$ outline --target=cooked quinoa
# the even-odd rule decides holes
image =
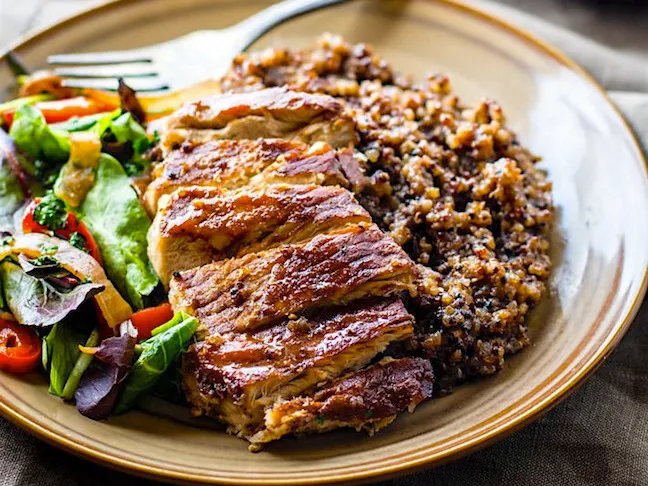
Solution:
[[[444,75],[433,75],[418,85],[395,71],[366,44],[351,45],[337,36],[324,35],[315,48],[306,50],[274,49],[238,57],[222,84],[225,91],[237,91],[284,85],[295,90],[327,94],[344,99],[356,122],[359,141],[355,148],[366,163],[366,173],[371,183],[357,191],[356,198],[369,210],[376,223],[399,243],[418,264],[421,274],[418,297],[408,304],[417,321],[417,339],[408,345],[408,352],[429,357],[436,372],[440,392],[449,391],[453,385],[475,376],[492,374],[502,369],[506,355],[514,353],[529,345],[525,316],[544,295],[551,266],[549,255],[549,234],[553,213],[550,182],[536,164],[539,159],[519,144],[514,132],[507,128],[501,107],[493,101],[484,100],[471,107],[461,104]]]

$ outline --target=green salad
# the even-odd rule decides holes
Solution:
[[[147,235],[151,222],[135,189],[134,179],[145,176],[150,166],[149,152],[155,144],[157,135],[146,130],[145,122],[148,116],[133,92],[121,81],[118,102],[109,102],[115,98],[63,88],[55,76],[43,73],[22,79],[21,96],[0,106],[0,369],[16,374],[40,370],[49,376],[49,393],[75,403],[81,413],[97,420],[132,409],[144,395],[174,388],[179,358],[192,341],[198,322],[184,313],[173,314],[158,277],[147,256]]]

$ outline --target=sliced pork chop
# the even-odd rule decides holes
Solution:
[[[349,306],[335,307],[302,316],[282,320],[270,327],[257,332],[209,336],[206,340],[193,345],[184,358],[184,385],[195,415],[206,414],[217,418],[229,425],[230,432],[242,436],[248,436],[255,432],[263,422],[265,410],[281,399],[288,399],[305,391],[322,382],[330,381],[350,370],[356,370],[364,366],[391,343],[411,336],[413,320],[398,297],[387,299],[376,299],[356,302]]]
[[[415,292],[415,264],[396,243],[373,224],[352,226],[339,233],[319,235],[302,244],[284,245],[274,249],[210,264],[174,274],[170,284],[169,298],[175,310],[182,310],[197,317],[210,333],[225,333],[233,331],[250,331],[289,316],[312,308],[344,303],[368,296],[387,296],[404,291]]]
[[[217,187],[222,190],[232,190],[248,185],[264,185],[272,183],[313,184],[360,188],[364,183],[363,169],[351,150],[335,151],[327,144],[317,143],[311,146],[301,143],[275,139],[263,139],[252,141],[212,141],[197,145],[185,146],[169,153],[164,162],[155,167],[152,174],[152,180],[144,195],[144,202],[150,214],[155,215],[161,197],[183,187],[196,186],[206,186]]]
[[[269,249],[282,244],[303,242],[317,235],[341,229],[350,224],[371,223],[371,217],[357,202],[351,193],[339,187],[308,185],[292,185],[278,184],[264,187],[247,187],[234,191],[224,191],[214,188],[191,187],[177,190],[160,207],[149,232],[148,241],[149,258],[165,286],[167,286],[173,272],[185,270],[230,256],[237,256]]]
[[[335,148],[350,147],[356,142],[355,125],[350,115],[345,112],[345,106],[341,101],[329,96],[290,91],[284,88],[272,88],[251,92],[232,94],[220,94],[209,98],[186,104],[167,119],[163,133],[162,142],[164,150],[169,151],[179,147],[185,142],[202,143],[208,140],[222,139],[237,140],[243,139],[254,140],[260,138],[278,138],[309,143],[320,141],[328,143]]]
[[[371,434],[392,422],[401,411],[408,410],[412,413],[416,406],[424,400],[432,397],[434,378],[432,368],[428,360],[417,358],[396,359],[386,358],[377,364],[339,379],[317,392],[311,397],[298,397],[285,401],[279,401],[266,412],[263,430],[248,438],[252,444],[251,449],[256,450],[263,444],[290,434],[305,434],[325,432],[336,428],[349,427],[359,430],[366,430]]]

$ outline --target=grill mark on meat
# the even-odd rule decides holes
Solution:
[[[169,128],[209,128],[216,129],[225,127],[231,121],[253,115],[259,115],[264,116],[268,114],[283,120],[300,122],[319,116],[323,116],[334,119],[343,114],[344,106],[340,101],[330,96],[318,95],[290,91],[285,88],[272,88],[252,92],[220,95],[190,103],[178,110],[171,118],[168,125]]]
[[[350,228],[346,232],[330,235],[319,235],[303,245],[289,245],[265,252],[246,255],[240,258],[214,263],[180,273],[171,280],[170,299],[174,306],[193,314],[212,332],[222,333],[234,330],[254,329],[295,312],[370,295],[388,295],[404,290],[412,290],[415,269],[411,261],[393,241],[383,235],[374,224],[366,228],[359,226]],[[245,303],[236,306],[230,294],[224,291],[235,282],[241,282],[243,287],[238,294],[245,296]]]
[[[335,152],[328,144],[317,144],[310,146],[300,143],[274,139],[263,139],[252,141],[211,141],[198,145],[189,155],[180,150],[171,151],[164,161],[155,168],[152,175],[153,179],[144,196],[144,202],[150,214],[154,215],[158,207],[160,198],[180,188],[193,186],[216,187],[222,190],[232,190],[249,185],[258,186],[276,183],[338,185],[345,187],[362,184],[361,176],[362,170],[357,159],[348,151]]]
[[[218,189],[193,187],[176,191],[161,207],[153,223],[148,237],[150,259],[163,283],[167,285],[173,272],[188,269],[230,256],[238,256],[273,248],[281,244],[296,243],[308,240],[319,234],[339,231],[352,224],[371,224],[371,217],[355,200],[351,193],[339,187],[324,187],[312,185],[273,185],[268,187],[250,188],[223,192]]]
[[[232,424],[236,433],[249,433],[262,423],[265,408],[280,399],[289,398],[310,388],[319,382],[332,380],[346,371],[361,368],[378,353],[384,351],[389,343],[411,336],[413,320],[398,297],[385,300],[375,299],[357,302],[349,306],[331,308],[315,313],[280,321],[271,327],[257,332],[211,336],[190,348],[184,359],[184,385],[191,395],[195,413],[216,416]],[[245,420],[241,421],[242,415],[229,415],[230,403],[244,409]]]
[[[170,149],[188,141],[192,143],[216,139],[236,139],[279,138],[310,143],[319,141],[326,142],[337,148],[352,146],[356,142],[355,126],[351,117],[347,114],[343,103],[330,96],[309,94],[292,91],[282,88],[271,88],[254,92],[220,95],[186,104],[167,119],[162,140],[163,148]]]
[[[265,427],[252,436],[248,438],[252,444],[251,449],[256,451],[260,445],[291,434],[321,433],[335,428],[352,427],[357,430],[364,429],[372,433],[391,423],[399,412],[406,410],[413,411],[416,406],[424,400],[432,397],[434,377],[429,361],[419,358],[396,359],[386,358],[377,364],[339,379],[317,391],[312,397],[296,397],[290,400],[279,402],[266,412]]]

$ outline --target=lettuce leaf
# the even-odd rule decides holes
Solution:
[[[153,390],[160,379],[170,367],[176,365],[178,357],[184,352],[194,334],[198,324],[197,319],[181,312],[175,314],[171,321],[163,326],[163,331],[158,333],[141,343],[141,353],[131,369],[115,410],[116,415],[122,413],[133,407],[143,395]]]
[[[47,280],[28,275],[20,266],[6,259],[1,265],[1,283],[7,307],[19,323],[25,325],[43,327],[51,326],[63,320],[68,314],[77,309],[87,300],[104,290],[104,285],[88,283],[82,283],[67,291],[62,291],[58,289]]]
[[[150,146],[150,142],[144,129],[133,117],[130,113],[124,113],[112,122],[109,128],[118,142],[122,143],[131,142],[135,151],[141,153],[148,149]]]
[[[24,194],[17,176],[2,155],[0,154],[0,189],[0,230],[11,231],[13,228],[13,215],[22,205],[24,198]]]
[[[47,350],[47,354],[48,358],[47,362],[50,379],[49,393],[58,396],[62,396],[66,382],[80,354],[78,346],[85,343],[87,336],[79,330],[63,322],[58,322],[53,327],[43,343]]]
[[[121,112],[120,108],[118,110],[108,113],[101,113],[79,117],[73,117],[68,120],[50,125],[51,128],[62,131],[71,132],[86,131],[92,129],[98,131],[97,126],[101,124],[109,125],[112,119],[116,118]]]
[[[130,185],[129,178],[117,160],[106,154],[102,154],[98,163],[94,188],[90,190],[79,209],[83,220],[99,245],[107,275],[123,296],[136,308],[144,308],[144,298],[152,293],[160,281],[147,256],[147,233],[151,223],[136,194]]]
[[[181,355],[176,358],[176,362],[174,363],[162,374],[152,390],[151,389],[151,394],[171,403],[178,405],[187,405],[187,399],[182,386],[183,377],[181,370],[181,364],[182,358]]]
[[[69,142],[67,133],[51,128],[40,111],[32,106],[28,105],[23,105],[16,111],[9,133],[19,147],[34,158],[45,161],[51,164],[57,164],[65,162],[69,155]]]
[[[73,119],[61,123],[48,125],[40,111],[32,106],[24,105],[17,110],[9,134],[20,148],[34,159],[33,166],[26,169],[30,174],[49,186],[54,180],[60,166],[68,159],[70,152],[70,132],[91,131],[99,135],[102,143],[102,152],[112,155],[122,164],[128,175],[133,176],[141,173],[150,163],[143,155],[151,146],[151,141],[143,128],[129,112],[121,113],[121,108],[110,112]]]
[[[61,396],[68,377],[80,353],[78,346],[84,343],[86,336],[77,330],[60,322],[53,326],[49,334],[44,340],[44,345],[47,349],[48,363],[48,369],[50,378],[49,393],[57,396]]]
[[[101,420],[109,417],[117,402],[119,393],[131,367],[136,339],[132,334],[127,333],[118,337],[111,337],[103,340],[94,355],[94,359],[89,367],[83,375],[75,394],[77,408],[82,415],[95,420]]]
[[[81,379],[84,374],[93,361],[93,356],[89,354],[80,353],[66,380],[65,385],[60,396],[66,400],[72,400],[74,397],[79,385]],[[91,347],[96,346],[99,342],[99,333],[98,329],[94,329],[88,338],[85,342],[85,347]]]
[[[98,330],[93,330],[88,337],[88,332],[76,326],[70,320],[65,320],[54,325],[49,334],[43,339],[43,363],[45,370],[49,372],[50,384],[48,390],[50,394],[69,400],[73,397],[80,379],[92,360],[92,356],[84,355],[79,350],[80,345],[92,346],[98,344]]]
[[[134,176],[140,174],[151,162],[142,156],[152,145],[151,141],[143,128],[130,113],[126,112],[114,119],[105,119],[99,122],[95,128],[102,140],[102,151],[111,155],[117,159],[123,166],[126,172],[130,176]]]
[[[27,176],[23,171],[21,163],[21,158],[14,140],[0,127],[0,230],[10,232],[14,230],[14,222],[13,218],[14,214],[21,206],[26,197],[24,185]]]
[[[16,111],[9,135],[26,156],[21,158],[21,164],[26,173],[45,187],[50,187],[54,182],[61,166],[67,159],[69,155],[69,136],[67,132],[54,129],[48,125],[41,112],[32,106],[28,105],[23,105]]]

